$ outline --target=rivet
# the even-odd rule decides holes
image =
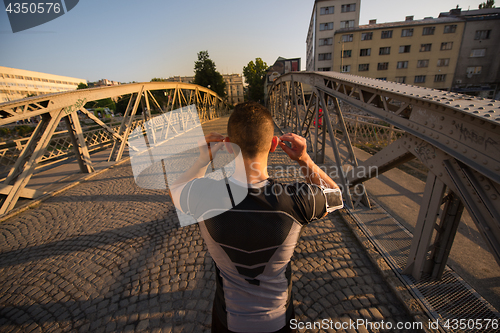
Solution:
[[[492,193],[491,198],[492,200],[496,200],[497,199],[497,195],[493,194]]]
[[[464,155],[467,151],[467,149],[463,149],[463,150]]]
[[[442,122],[444,120],[444,116],[441,116],[440,119]]]
[[[471,107],[472,107],[476,106],[473,104],[468,105]]]
[[[449,144],[449,140],[446,140],[445,143],[448,144]]]
[[[454,149],[457,149],[458,145],[456,144],[454,144]],[[500,168],[499,167],[499,169],[500,169]]]
[[[490,190],[491,187],[489,185],[485,185],[485,190],[488,190],[486,191]]]
[[[440,125],[438,128],[440,130],[442,130],[443,126]]]
[[[430,166],[431,170],[433,167],[432,163]]]
[[[437,136],[434,138],[439,139],[439,135],[435,135]]]
[[[484,107],[480,107],[477,109],[481,110],[484,110]]]
[[[473,111],[474,114],[478,114],[480,112],[478,111]]]
[[[427,125],[429,123],[426,121],[425,120],[424,125]]]
[[[453,120],[452,123],[453,126],[455,124],[455,120]]]
[[[434,128],[435,126],[434,122],[431,126],[431,128]]]
[[[477,157],[477,155],[475,154],[471,157],[474,159],[478,158]]]
[[[486,114],[483,116],[488,118],[492,116],[489,114]]]
[[[422,134],[423,132],[425,135],[426,130],[424,130],[426,129],[422,130]]]
[[[488,161],[487,160],[483,160],[483,164],[486,165],[488,164]]]
[[[464,110],[471,110],[468,108],[464,108]]]
[[[444,175],[441,173],[439,173],[438,176],[441,177]]]

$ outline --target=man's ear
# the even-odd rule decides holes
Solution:
[[[277,136],[273,136],[272,140],[272,144],[270,150],[270,152],[274,152],[275,150],[278,145],[278,138]]]
[[[226,148],[229,154],[230,153],[234,153],[234,150],[232,149],[232,145],[230,140],[229,137],[226,136],[224,140],[224,143]]]

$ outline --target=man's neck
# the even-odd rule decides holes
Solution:
[[[244,165],[245,175],[241,174],[239,177],[235,175],[238,180],[242,182],[246,182],[249,184],[254,184],[268,179],[269,177],[267,170],[267,166],[268,154],[263,155],[259,155],[254,158],[243,158],[242,160]],[[238,165],[235,168],[241,170]]]

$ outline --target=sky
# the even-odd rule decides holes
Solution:
[[[279,56],[286,58],[302,58],[302,69],[305,69],[305,43],[314,0],[192,0],[188,1],[154,0],[82,0],[69,12],[47,23],[21,32],[13,33],[6,12],[0,10],[0,66],[10,67],[79,78],[89,81],[96,81],[104,78],[120,82],[149,81],[155,77],[165,78],[176,75],[185,76],[194,75],[194,65],[199,51],[206,50],[222,74],[241,73],[248,63],[258,57],[271,66]],[[464,10],[477,9],[482,0],[422,0],[418,1],[396,0],[361,0],[360,25],[367,24],[369,19],[377,19],[377,23],[403,21],[407,15],[414,15],[414,20],[430,16],[434,17],[459,5]]]

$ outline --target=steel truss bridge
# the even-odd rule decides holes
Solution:
[[[180,107],[182,116],[182,107],[195,104],[201,121],[216,118],[228,112],[227,105],[217,94],[206,88],[197,85],[175,82],[153,82],[149,83],[137,83],[108,87],[84,89],[70,92],[45,95],[0,104],[0,126],[40,116],[41,119],[27,142],[20,147],[21,151],[16,157],[14,163],[7,176],[0,185],[0,215],[12,211],[20,197],[34,199],[43,194],[36,190],[26,187],[36,168],[41,162],[51,158],[57,158],[68,153],[59,148],[48,151],[49,147],[53,148],[56,144],[50,145],[61,119],[66,124],[69,146],[73,150],[82,173],[93,173],[94,169],[89,150],[90,141],[82,129],[79,113],[91,120],[106,133],[105,138],[113,145],[108,161],[118,161],[122,158],[130,132],[137,126],[142,125],[152,118],[152,113],[164,113]],[[101,119],[85,108],[86,103],[103,99],[128,96],[128,104],[119,127],[114,128],[109,126]],[[174,121],[186,122],[191,115],[186,111],[186,116]],[[161,96],[164,105],[158,104]]]
[[[268,106],[279,125],[286,130],[308,138],[316,163],[324,163],[326,149],[332,149],[335,159],[336,168],[346,172],[338,172],[340,185],[347,190],[343,192],[346,206],[351,209],[358,205],[370,206],[366,191],[358,189],[364,182],[377,174],[368,173],[369,168],[377,167],[380,174],[415,158],[419,160],[429,169],[422,201],[404,273],[419,279],[424,275],[440,278],[445,267],[464,207],[467,209],[498,263],[500,263],[500,101],[486,100],[453,93],[333,72],[297,72],[287,74],[276,79],[269,92]],[[358,163],[353,150],[341,107],[345,103],[360,109],[403,132],[396,140],[362,163]],[[327,147],[327,135],[332,147]]]

